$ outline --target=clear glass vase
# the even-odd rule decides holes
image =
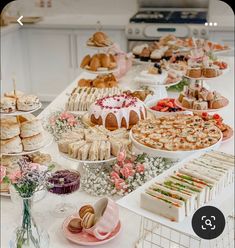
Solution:
[[[48,233],[39,226],[36,224],[35,220],[32,215],[32,209],[33,197],[29,197],[31,198],[22,198],[22,217],[21,226],[17,227],[14,232],[11,240],[9,246],[11,248],[45,248],[49,247],[49,237]]]

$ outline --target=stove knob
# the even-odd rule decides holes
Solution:
[[[201,30],[201,35],[204,36],[207,34],[206,30],[204,29]]]
[[[197,36],[198,34],[198,30],[197,29],[193,29],[193,35]]]
[[[136,35],[140,34],[140,29],[136,28],[138,29],[135,29],[135,33]]]
[[[128,28],[127,33],[131,35],[133,32],[132,28]]]

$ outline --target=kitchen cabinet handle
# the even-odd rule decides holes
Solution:
[[[74,38],[75,52],[75,64],[77,70],[79,68],[78,61],[78,52],[77,39],[77,35],[75,35]]]
[[[71,39],[71,35],[69,33],[69,68],[72,68],[73,67],[72,62],[72,58],[71,45],[71,41],[72,43]]]

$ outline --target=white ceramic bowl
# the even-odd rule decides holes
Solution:
[[[147,106],[148,110],[152,113],[157,117],[173,115],[182,114],[192,114],[192,112],[190,111],[184,111],[168,112],[164,112],[153,110],[152,111],[151,107],[156,105],[157,102],[161,100],[162,99],[154,99],[147,101],[145,105]]]
[[[211,146],[206,148],[196,150],[184,151],[171,151],[156,149],[146,146],[140,143],[134,139],[132,132],[132,129],[130,132],[130,137],[133,144],[135,148],[139,151],[144,152],[152,156],[159,157],[169,158],[175,160],[180,160],[186,158],[186,157],[191,155],[196,152],[204,152],[218,149],[221,144],[222,138],[223,136],[221,132],[221,137],[219,141],[218,139],[218,142]]]

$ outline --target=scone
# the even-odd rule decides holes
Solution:
[[[42,132],[43,130],[43,128],[40,120],[36,118],[35,119],[23,122],[22,124],[21,122],[21,126],[20,135],[22,138],[29,137],[33,136]]]
[[[20,133],[20,126],[17,122],[15,118],[5,118],[7,119],[2,119],[0,120],[1,132],[1,139],[3,140],[12,138],[19,135]]]
[[[42,133],[40,133],[38,134],[30,137],[24,138],[22,139],[23,147],[25,151],[30,151],[38,149],[43,146],[43,141],[44,141],[43,137],[44,138]]]
[[[4,93],[5,98],[6,97],[17,98],[23,95],[24,95],[24,93],[20,91],[15,91],[17,92],[12,91],[10,92],[8,92]]]
[[[33,95],[24,95],[20,97],[17,100],[17,109],[23,111],[30,111],[35,109],[39,106],[40,102],[39,98],[37,96]]]
[[[16,99],[11,97],[1,97],[0,104],[0,112],[7,113],[15,112],[16,110]]]
[[[10,139],[5,140],[1,140],[1,153],[7,154],[12,153],[19,153],[23,151],[23,148],[21,140],[19,136],[16,136]]]

